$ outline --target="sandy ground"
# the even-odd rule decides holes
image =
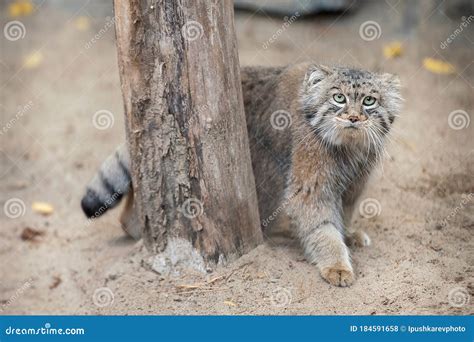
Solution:
[[[147,269],[142,261],[146,254],[141,244],[124,237],[117,220],[120,211],[116,210],[90,225],[78,207],[84,187],[100,163],[124,138],[122,103],[115,50],[113,29],[104,29],[95,43],[87,44],[95,34],[107,26],[105,16],[111,15],[111,8],[91,2],[66,11],[44,3],[31,16],[18,18],[26,27],[24,39],[10,41],[1,36],[0,63],[1,82],[0,101],[2,132],[0,139],[0,206],[6,208],[12,198],[20,199],[20,214],[0,210],[0,307],[3,314],[395,314],[474,314],[473,248],[474,124],[457,130],[447,117],[455,110],[465,110],[464,120],[472,118],[474,106],[473,23],[443,50],[440,45],[459,25],[466,9],[445,9],[445,4],[426,1],[412,11],[401,2],[378,1],[345,14],[300,18],[279,33],[284,21],[261,14],[237,13],[236,22],[242,64],[278,65],[310,60],[333,64],[345,64],[400,74],[406,107],[396,125],[396,132],[383,165],[376,170],[362,198],[378,203],[379,214],[370,218],[355,214],[352,226],[366,230],[373,240],[372,247],[352,249],[358,281],[350,288],[335,288],[323,282],[315,267],[306,263],[296,241],[281,234],[268,236],[265,243],[240,259],[205,276],[191,273],[170,277],[159,275]],[[451,75],[438,75],[421,68],[425,56],[452,62],[457,71]],[[363,41],[359,35],[359,26],[367,20],[374,20],[381,25],[381,37],[372,41]],[[101,130],[94,128],[92,117],[99,109],[113,112],[114,126]],[[394,40],[404,42],[404,53],[399,59],[388,60],[383,57],[382,46]],[[33,201],[47,201],[55,207],[51,216],[38,215],[31,208]],[[42,235],[30,240],[21,237],[25,227],[40,231]],[[403,19],[406,11],[418,13],[418,19]],[[2,9],[0,18],[2,27],[10,20]]]

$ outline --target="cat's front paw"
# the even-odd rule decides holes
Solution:
[[[356,231],[348,233],[346,237],[346,241],[348,245],[360,247],[366,247],[371,245],[371,240],[370,238],[364,231],[360,230],[356,230]]]
[[[321,276],[329,283],[335,286],[345,287],[349,286],[354,282],[355,278],[354,273],[351,266],[341,263],[336,263],[336,264],[326,267],[320,269]]]

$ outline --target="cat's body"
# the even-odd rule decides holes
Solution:
[[[270,225],[286,214],[290,215],[295,231],[303,246],[307,259],[317,265],[324,279],[332,284],[342,286],[350,285],[354,279],[349,253],[344,240],[354,204],[364,186],[370,171],[383,150],[383,140],[399,110],[400,98],[398,81],[390,74],[379,75],[364,71],[342,68],[329,69],[325,67],[302,64],[283,68],[246,67],[241,70],[242,87],[253,167],[263,228]],[[114,206],[119,200],[111,195],[119,193],[119,197],[130,188],[123,185],[130,182],[128,152],[124,146],[105,162],[100,171],[89,186],[82,203],[85,214],[91,217],[103,212],[104,204],[107,199],[111,202],[106,208]],[[137,237],[132,216],[133,191],[131,191],[121,220],[131,234]],[[362,233],[353,235],[359,243],[368,244],[368,238]]]

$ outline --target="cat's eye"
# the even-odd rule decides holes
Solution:
[[[343,94],[339,93],[333,95],[333,100],[334,98],[335,102],[342,104],[346,102],[346,98]]]
[[[366,106],[371,106],[375,104],[376,102],[376,98],[372,96],[366,96],[363,100],[363,105]]]

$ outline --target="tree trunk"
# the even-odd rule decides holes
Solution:
[[[155,1],[115,0],[115,10],[118,56],[125,109],[127,137],[131,156],[136,212],[142,225],[145,244],[149,250],[160,255],[156,262],[171,267],[177,264],[188,264],[201,269],[246,253],[262,241],[254,180],[252,170],[242,97],[238,56],[233,21],[232,0],[218,1],[193,0],[185,1],[163,0]]]

